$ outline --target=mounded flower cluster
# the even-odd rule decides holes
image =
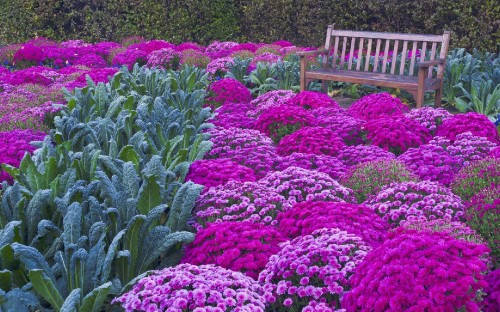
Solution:
[[[247,103],[251,101],[252,97],[250,92],[242,83],[235,79],[231,78],[225,78],[214,82],[210,85],[207,91],[209,95],[207,99],[208,103],[212,108],[216,108],[226,103]]]
[[[209,129],[210,140],[213,144],[212,148],[208,154],[209,158],[229,158],[237,153],[242,149],[247,149],[249,150],[261,146],[272,148],[273,144],[270,138],[264,135],[260,132],[256,130],[243,129],[239,128],[215,128],[210,130]]]
[[[407,221],[402,224],[402,227],[412,230],[432,232],[440,232],[448,234],[456,239],[460,239],[477,244],[484,244],[484,239],[474,230],[468,226],[464,223],[457,221],[452,221],[452,222],[442,219],[435,219],[433,220],[419,220]],[[396,231],[400,230],[400,228],[397,228]]]
[[[496,267],[500,267],[500,196],[500,186],[489,186],[480,191],[465,203],[465,219],[468,225],[478,232],[488,243],[491,250],[491,254],[497,263],[495,263]]]
[[[295,93],[291,90],[273,90],[260,95],[255,99],[250,102],[254,108],[246,114],[252,118],[258,118],[262,112],[269,108],[286,104],[287,101],[295,96]]]
[[[499,159],[500,157],[500,146],[498,146],[498,147],[491,149],[488,155],[490,157]]]
[[[341,179],[341,183],[347,187],[353,190],[358,203],[363,203],[370,195],[374,195],[383,187],[392,183],[410,181],[418,182],[419,178],[400,161],[391,159],[377,159],[377,160],[360,163],[349,170],[346,173]]]
[[[305,127],[283,137],[279,142],[277,149],[278,154],[282,156],[290,155],[295,152],[313,154],[322,154],[332,156],[336,156],[341,149],[344,148],[345,144],[341,138],[331,130],[320,127]]]
[[[346,166],[354,166],[365,162],[369,162],[381,159],[394,159],[396,155],[379,147],[374,145],[358,145],[356,146],[351,146],[345,147],[339,151],[337,158],[341,160]]]
[[[479,293],[486,285],[483,274],[487,268],[483,260],[487,255],[488,247],[456,239],[446,233],[410,230],[405,229],[388,235],[388,239],[381,245],[373,249],[357,267],[351,281],[352,289],[346,293],[342,300],[342,307],[349,311],[428,311],[432,310],[453,311],[465,310],[470,311],[479,311]]]
[[[394,227],[404,223],[405,221],[442,219],[449,221],[458,221],[462,219],[464,215],[464,206],[460,197],[452,193],[450,189],[436,182],[426,181],[416,182],[408,181],[410,182],[393,183],[383,188],[375,195],[368,198],[365,203],[373,209]]]
[[[113,303],[119,303],[126,312],[145,311],[143,312],[154,311],[179,312],[183,311],[204,312],[214,311],[221,312],[227,311],[242,312],[247,311],[264,312],[265,307],[262,287],[253,279],[241,273],[211,265],[198,266],[189,264],[181,264],[174,267],[152,272],[149,276],[143,278],[134,285],[132,290],[113,300]]]
[[[233,221],[248,221],[271,225],[278,223],[275,219],[279,211],[288,209],[291,205],[286,202],[284,196],[280,195],[276,190],[265,185],[254,182],[247,182],[229,181],[227,184],[210,188],[201,194],[197,199],[194,211],[195,220],[193,225],[199,230],[207,225],[207,223]]]
[[[35,132],[32,130],[14,130],[7,132],[0,132],[0,164],[7,164],[13,166],[18,167],[26,152],[32,153],[36,148],[29,143],[33,141],[41,141],[45,137],[45,133],[39,132]],[[0,168],[0,183],[4,181],[10,182],[12,181],[12,177]]]
[[[208,56],[204,53],[198,50],[192,49],[182,50],[181,55],[180,64],[182,65],[193,66],[202,68],[206,68],[210,62],[211,60],[209,56]]]
[[[271,107],[263,111],[261,115],[257,118],[256,129],[267,135],[277,144],[283,137],[296,131],[306,126],[313,125],[315,121],[314,116],[309,112],[301,107],[284,105],[282,106]]]
[[[147,67],[156,67],[164,69],[177,69],[179,65],[182,55],[178,52],[171,48],[161,48],[163,49],[156,50],[147,55]]]
[[[460,158],[464,166],[469,165],[471,161],[479,160],[485,158],[490,152],[493,148],[497,147],[497,144],[490,142],[487,138],[473,135],[471,132],[465,132],[457,135],[454,142],[445,149],[450,153],[450,155]]]
[[[278,227],[283,235],[293,238],[310,234],[316,230],[323,228],[337,228],[360,237],[365,242],[371,246],[375,246],[379,244],[384,240],[389,228],[389,224],[377,215],[369,206],[346,203],[328,202],[302,202],[294,205],[287,211],[279,213],[277,219],[278,223]]]
[[[406,166],[419,176],[421,180],[427,180],[439,182],[444,185],[448,185],[452,182],[454,175],[462,168],[462,162],[460,158],[450,155],[443,147],[429,144],[425,144],[417,148],[411,148],[397,158],[407,165]]]
[[[410,109],[397,98],[392,96],[389,93],[383,92],[365,96],[354,102],[347,111],[354,117],[367,121],[378,118],[404,114]]]
[[[488,157],[480,160],[471,162],[469,165],[461,169],[455,176],[451,186],[454,192],[465,200],[469,199],[484,189],[492,186],[496,186],[500,185],[500,159],[492,158]]]
[[[112,61],[112,64],[115,65],[123,66],[127,66],[130,71],[133,67],[136,62],[137,63],[141,66],[146,64],[147,62],[147,54],[145,51],[137,49],[128,49],[115,55]]]
[[[206,188],[226,184],[229,180],[242,181],[240,182],[249,181],[256,182],[256,177],[253,170],[228,159],[221,158],[219,159],[197,160],[191,164],[185,180],[188,181],[192,181],[198,184],[204,185]]]
[[[330,116],[325,116],[317,117],[317,125],[324,127],[331,130],[337,134],[348,145],[358,145],[363,144],[363,136],[364,134],[362,130],[363,125],[363,121],[347,115],[343,114],[337,114]]]
[[[445,137],[453,142],[459,134],[466,132],[471,132],[473,135],[487,138],[491,143],[499,143],[499,135],[495,126],[484,114],[473,112],[462,114],[458,114],[445,120],[442,125],[438,127],[436,135]]]
[[[252,129],[255,127],[256,119],[251,118],[247,116],[247,112],[254,107],[249,103],[225,103],[215,111],[215,118],[210,121],[216,126],[224,128],[229,128],[234,127],[246,129]]]
[[[411,119],[417,121],[421,125],[428,129],[431,134],[434,135],[437,129],[444,121],[453,116],[450,112],[442,108],[424,107],[421,108],[413,109],[404,115]]]
[[[428,130],[416,122],[403,116],[394,116],[392,117],[388,117],[380,118],[368,121],[365,125],[365,129],[367,132],[367,141],[384,149],[392,152],[397,156],[403,153],[410,148],[419,146],[428,142],[432,138]]]
[[[292,166],[282,171],[272,172],[257,182],[272,191],[274,191],[283,196],[288,207],[298,202],[307,201],[324,201],[347,202],[355,202],[352,190],[341,185],[327,174],[313,170],[304,169]]]
[[[278,253],[280,249],[278,245],[286,240],[277,230],[276,228],[256,223],[247,222],[225,222],[208,224],[207,227],[197,232],[194,242],[187,246],[187,250],[182,262],[198,265],[209,264],[214,264],[224,268],[243,273],[251,277],[256,279],[258,275],[264,268],[270,256]]]
[[[302,91],[296,95],[287,102],[287,105],[294,106],[299,106],[303,108],[308,110],[315,109],[323,107],[330,108],[335,108],[340,109],[339,104],[329,96],[327,94],[318,92],[310,91]]]
[[[335,228],[324,228],[315,231],[309,235],[298,237],[291,241],[282,244],[282,249],[278,254],[271,256],[266,267],[259,276],[259,280],[262,284],[265,292],[264,296],[274,311],[296,312],[301,311],[316,311],[304,308],[314,302],[318,304],[323,303],[330,308],[339,309],[342,296],[350,289],[349,281],[357,265],[361,263],[371,248],[363,242],[361,238]]]
[[[492,271],[485,276],[485,279],[488,284],[484,289],[486,296],[482,302],[481,311],[488,312],[495,312],[500,310],[500,269],[495,269],[497,270]]]
[[[205,53],[213,59],[215,59],[229,56],[230,52],[231,54],[231,49],[238,45],[238,43],[229,41],[224,42],[214,41],[206,47],[205,52]]]
[[[211,61],[207,66],[207,71],[212,78],[223,77],[230,69],[234,64],[234,59],[231,57],[224,57],[222,58],[218,58]]]
[[[345,172],[347,168],[342,161],[341,162],[338,158],[325,155],[310,154],[302,153],[294,153],[281,158],[277,168],[279,170],[284,170],[289,167],[293,166],[303,168],[303,169],[314,170],[325,173],[334,179],[338,179]]]

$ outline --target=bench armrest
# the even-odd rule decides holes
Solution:
[[[444,64],[445,60],[446,59],[437,59],[439,60],[426,61],[417,63],[417,66],[423,68],[428,68],[428,67],[437,65]]]
[[[295,53],[300,57],[310,56],[315,55],[325,54],[329,51],[325,49],[319,49],[321,50],[309,51],[300,51]]]

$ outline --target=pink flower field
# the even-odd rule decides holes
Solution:
[[[189,160],[189,168],[181,178],[203,186],[190,213],[188,225],[195,238],[188,244],[177,243],[178,257],[137,279],[123,292],[106,294],[109,305],[127,311],[201,312],[206,311],[285,311],[289,312],[330,311],[500,311],[500,136],[495,124],[484,115],[473,112],[456,114],[440,108],[427,107],[415,109],[389,93],[381,92],[361,97],[345,108],[329,95],[313,91],[272,90],[256,95],[250,82],[237,80],[231,71],[242,55],[250,56],[247,75],[261,63],[272,64],[292,58],[294,53],[304,49],[283,41],[266,44],[254,43],[214,42],[206,47],[189,42],[178,45],[159,40],[137,40],[130,44],[103,42],[92,44],[78,40],[59,43],[43,38],[37,38],[25,43],[0,48],[0,139],[0,184],[0,191],[25,176],[12,173],[29,166],[22,163],[26,153],[38,156],[36,141],[42,141],[54,128],[54,117],[66,109],[67,100],[62,91],[77,92],[86,87],[88,76],[96,83],[106,83],[124,66],[131,72],[135,64],[175,71],[190,66],[203,69],[207,83],[203,105],[211,114],[203,133],[212,146],[201,159]],[[75,242],[74,246],[92,243],[91,235]],[[76,259],[61,260],[50,265],[67,262],[74,266]],[[166,185],[153,173],[147,179],[158,179],[158,186]],[[53,202],[58,205],[71,196],[61,197]],[[42,244],[33,237],[32,249]],[[116,253],[116,257],[124,261],[126,253]],[[168,211],[175,214],[175,201]],[[118,185],[118,177],[108,184]],[[120,245],[133,239],[127,236]],[[158,265],[166,260],[160,256]],[[97,225],[88,232],[99,230]]]

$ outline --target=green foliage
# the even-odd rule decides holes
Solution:
[[[174,264],[180,259],[182,245],[193,240],[194,234],[188,231],[187,221],[203,186],[183,182],[191,162],[202,157],[212,147],[202,131],[210,126],[204,122],[210,115],[210,110],[202,108],[206,76],[203,71],[187,68],[178,73],[136,68],[131,72],[124,70],[113,77],[108,84],[96,84],[89,79],[87,87],[67,95],[69,99],[68,107],[55,118],[56,127],[33,156],[26,155],[19,168],[5,167],[16,179],[12,186],[3,183],[0,210],[1,231],[0,236],[0,307],[13,307],[11,292],[22,292],[28,307],[39,307],[40,297],[51,306],[54,311],[101,311],[103,305],[109,304],[108,296],[120,294],[129,282],[145,271]]]

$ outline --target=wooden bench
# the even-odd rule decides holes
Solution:
[[[441,102],[444,69],[449,46],[450,32],[445,31],[443,35],[425,35],[336,30],[331,24],[327,30],[325,48],[315,51],[306,51],[297,53],[300,57],[300,90],[304,91],[311,80],[321,80],[323,92],[327,93],[327,81],[336,81],[403,89],[412,94],[415,98],[417,107],[422,107],[425,91],[435,91],[435,107],[440,106]],[[318,69],[308,70],[308,58],[323,55],[321,65]],[[434,72],[434,66],[437,66],[437,72]]]

